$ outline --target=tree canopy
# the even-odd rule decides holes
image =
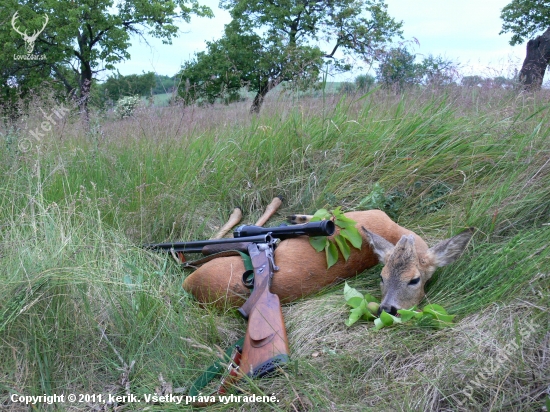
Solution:
[[[150,72],[139,75],[135,74],[124,76],[119,73],[109,77],[101,86],[102,91],[104,92],[107,98],[116,101],[123,97],[136,95],[141,96],[150,95],[155,87],[156,85],[156,78],[154,72]]]
[[[501,16],[503,22],[501,34],[511,32],[513,35],[510,41],[510,45],[516,45],[521,43],[550,28],[550,0],[513,0],[502,9]]]
[[[512,45],[523,43],[526,39],[531,39],[527,42],[526,53],[526,57],[518,76],[519,82],[523,84],[525,89],[530,90],[536,90],[541,88],[544,75],[550,60],[550,0],[512,0],[508,5],[504,7],[501,13],[503,24],[501,34],[509,32],[514,33],[509,43]],[[536,33],[545,32],[535,38]]]
[[[457,71],[457,65],[451,61],[447,60],[440,56],[429,56],[425,58],[420,62],[416,62],[416,55],[410,52],[406,47],[402,46],[390,50],[381,57],[380,62],[376,70],[377,79],[382,86],[386,88],[392,88],[399,92],[408,87],[420,84],[435,86],[441,86],[450,84],[454,82]]]
[[[144,38],[145,33],[169,43],[178,31],[177,20],[189,21],[191,15],[212,16],[211,9],[200,5],[196,0],[158,0],[154,1],[126,0],[115,2],[111,0],[33,0],[21,5],[16,0],[5,0],[6,5],[0,11],[0,21],[9,22],[16,11],[20,17],[18,21],[23,29],[30,28],[29,33],[46,14],[49,20],[40,36],[36,39],[34,53],[44,56],[45,60],[14,60],[14,54],[25,54],[25,43],[20,35],[8,24],[0,25],[0,40],[4,47],[0,63],[2,70],[2,86],[5,94],[13,93],[13,84],[17,84],[17,93],[38,87],[40,82],[49,78],[62,85],[66,91],[78,90],[81,105],[86,107],[91,84],[96,74],[103,70],[114,70],[114,64],[130,57],[127,50],[130,45],[131,34]],[[10,87],[5,79],[13,79]]]
[[[389,16],[384,0],[355,1],[351,0],[324,1],[306,0],[272,0],[266,1],[222,0],[220,6],[230,11],[233,20],[225,29],[223,37],[216,41],[207,43],[207,51],[196,54],[194,59],[183,66],[181,74],[183,80],[180,95],[189,100],[203,99],[210,102],[218,98],[233,100],[243,86],[256,93],[251,109],[252,112],[258,112],[265,96],[273,88],[285,80],[295,87],[307,86],[317,81],[324,59],[331,59],[336,69],[344,71],[352,68],[351,57],[370,63],[379,57],[393,37],[401,35],[401,24]],[[343,55],[338,57],[337,51]]]

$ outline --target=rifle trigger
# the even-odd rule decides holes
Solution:
[[[248,270],[244,272],[242,276],[242,281],[245,287],[247,287],[249,289],[253,289],[254,285],[254,270]]]

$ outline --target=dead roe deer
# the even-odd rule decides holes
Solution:
[[[379,263],[384,264],[381,274],[381,286],[382,298],[380,309],[395,315],[398,309],[409,308],[420,303],[425,295],[424,287],[437,268],[454,262],[461,254],[467,245],[473,233],[473,228],[440,242],[431,248],[416,234],[392,221],[385,213],[379,210],[364,211],[350,212],[344,214],[357,222],[357,228],[363,236],[363,243],[360,250],[353,248],[347,262],[340,256],[336,264],[327,269],[325,254],[316,252],[310,244],[307,237],[288,239],[281,242],[275,251],[275,261],[279,268],[273,278],[271,291],[279,296],[281,302],[289,302],[315,293],[327,286],[354,276]],[[242,275],[245,270],[241,256],[218,257],[205,264],[186,278],[183,285],[185,290],[191,293],[200,301],[206,303],[213,303],[221,307],[242,305],[250,291],[242,284]],[[301,224],[305,221],[296,218]]]

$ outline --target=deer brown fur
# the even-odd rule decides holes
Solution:
[[[275,251],[275,261],[280,269],[273,276],[271,291],[279,296],[281,302],[289,302],[315,293],[327,286],[354,276],[381,262],[385,263],[384,257],[397,253],[392,248],[404,237],[416,249],[414,255],[425,266],[422,270],[426,272],[422,280],[422,292],[417,304],[423,296],[423,286],[438,266],[449,263],[458,257],[459,253],[452,259],[443,260],[434,255],[434,251],[440,250],[445,242],[449,243],[453,238],[447,240],[430,249],[426,243],[418,235],[394,222],[383,212],[379,210],[349,212],[344,214],[357,222],[357,227],[364,239],[360,250],[351,247],[351,254],[347,262],[340,256],[338,262],[328,269],[325,254],[316,252],[310,244],[307,237],[292,238],[282,241]],[[240,256],[217,258],[205,264],[186,278],[183,284],[184,289],[194,295],[202,303],[213,303],[221,307],[241,306],[250,292],[242,283],[242,275],[245,269]],[[380,247],[379,237],[388,242]],[[470,234],[462,246],[461,252],[472,234]],[[405,278],[413,275],[403,274]]]

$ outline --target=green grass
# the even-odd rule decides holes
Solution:
[[[7,409],[18,410],[9,400],[9,394],[33,395],[70,393],[153,394],[157,389],[181,395],[204,368],[215,360],[216,346],[224,348],[242,336],[247,325],[232,311],[224,313],[199,306],[180,286],[186,274],[164,257],[143,251],[138,245],[151,241],[204,239],[212,235],[237,205],[245,211],[245,222],[253,223],[274,196],[283,195],[286,202],[270,224],[279,224],[287,214],[341,206],[346,210],[360,210],[374,190],[382,194],[378,204],[400,224],[416,232],[431,244],[473,225],[478,230],[466,254],[453,265],[438,270],[428,289],[427,301],[440,304],[459,317],[456,327],[440,331],[414,327],[398,327],[374,333],[367,324],[345,327],[346,309],[341,285],[283,308],[294,362],[283,376],[243,384],[245,393],[276,394],[279,404],[215,405],[214,410],[422,410],[540,410],[549,379],[550,201],[550,118],[546,95],[518,95],[510,91],[418,90],[399,97],[375,91],[364,97],[344,98],[331,94],[319,98],[269,97],[260,117],[248,116],[249,101],[229,106],[150,108],[127,120],[94,119],[88,132],[79,121],[76,109],[39,142],[31,139],[32,148],[23,154],[16,145],[43,121],[39,108],[53,103],[39,100],[1,141],[0,228],[0,404]],[[500,348],[512,340],[519,345],[502,367],[490,374],[465,402],[462,392],[488,359],[496,359]],[[377,266],[352,280],[350,285],[379,297]],[[522,335],[527,319],[539,325],[535,333]],[[152,405],[150,410],[176,409],[176,405]],[[79,403],[73,410],[88,410],[92,406]],[[128,404],[126,409],[142,409],[144,405]]]

